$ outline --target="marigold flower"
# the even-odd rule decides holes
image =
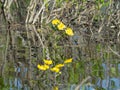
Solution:
[[[39,70],[43,70],[44,71],[48,69],[43,65],[38,64],[37,67]]]
[[[43,65],[43,67],[46,67],[44,68],[49,69],[49,66],[47,65]]]
[[[61,22],[62,23],[58,24],[57,28],[60,30],[63,30],[67,27]]]
[[[59,64],[54,67],[59,68],[60,68],[64,66],[64,64]]]
[[[52,21],[52,25],[56,25],[60,23],[60,20],[56,19],[55,19],[53,20]]]
[[[71,28],[67,28],[65,31],[67,35],[72,36],[74,35],[73,30]]]
[[[58,73],[60,72],[60,69],[56,67],[54,67],[50,69],[52,71]]]
[[[72,62],[72,58],[68,59],[67,59],[63,62],[66,64],[67,63],[71,63]]]
[[[53,63],[52,60],[44,60],[46,59],[43,60],[45,64],[49,65]]]

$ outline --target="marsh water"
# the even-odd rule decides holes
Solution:
[[[75,35],[71,37],[72,36],[68,36],[62,35],[57,31],[46,31],[45,29],[41,30],[38,27],[30,25],[25,26],[21,25],[6,26],[2,25],[4,26],[0,26],[0,90],[120,90],[120,44],[119,40],[120,38],[110,32],[106,32],[102,34],[96,33],[93,34],[89,33],[89,30],[78,31],[74,31]],[[42,71],[37,68],[38,63],[43,63],[43,59],[47,59],[46,58],[53,60],[54,64],[61,63],[66,59],[71,58],[73,59],[73,62],[67,65],[61,69],[61,73],[58,74],[50,71]]]

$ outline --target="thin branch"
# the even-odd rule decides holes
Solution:
[[[53,1],[54,2],[51,1],[49,2],[52,2],[52,7],[51,8],[50,13],[47,20],[46,19],[46,23],[50,21],[50,17],[52,13],[55,6],[56,0]]]
[[[117,52],[112,49],[111,48],[109,45],[108,47],[113,53],[119,57],[120,57],[120,55],[117,53],[119,52]]]
[[[32,24],[36,24],[35,23],[37,20],[40,14],[45,7],[46,3],[48,3],[50,1],[48,0],[45,2],[44,3],[39,11],[35,16]]]
[[[32,25],[33,29],[39,40],[43,48],[45,47],[41,38],[37,32],[34,25]]]
[[[91,78],[89,75],[88,77],[83,80],[80,84],[76,86],[75,90],[80,90],[80,88],[85,82]]]

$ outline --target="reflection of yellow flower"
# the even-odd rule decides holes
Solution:
[[[60,22],[61,21],[57,19],[53,19],[55,20],[52,20],[52,24],[55,25],[59,24]]]
[[[48,65],[41,65],[39,64],[38,63],[37,68],[44,71],[50,68],[49,67]]]
[[[54,86],[53,89],[54,90],[59,90],[58,86]]]
[[[52,64],[52,60],[45,60],[44,58],[44,63],[48,65]]]
[[[67,27],[61,22],[62,23],[58,24],[57,28],[60,30],[63,30]]]
[[[67,63],[71,63],[72,62],[72,58],[68,59],[67,59],[63,62],[66,64]]]
[[[59,64],[54,67],[59,68],[60,68],[64,66],[64,64]]]
[[[65,31],[67,35],[71,36],[75,35],[74,34],[71,28],[67,28]]]
[[[41,29],[37,29],[38,32],[42,32],[42,30]]]
[[[60,69],[56,67],[54,67],[50,69],[52,71],[58,73],[60,72]]]

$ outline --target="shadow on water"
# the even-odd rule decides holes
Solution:
[[[7,28],[3,27],[0,28],[0,62],[0,90],[59,90],[73,90],[120,90],[120,58],[118,54],[115,53],[120,53],[120,44],[118,40],[119,39],[113,38],[110,41],[111,37],[108,35],[101,35],[96,33],[96,34],[91,36],[87,33],[83,31],[79,32],[76,31],[75,36],[71,37],[65,36],[66,35],[61,35],[61,33],[49,30],[49,32],[44,29],[40,29],[36,27],[31,25],[26,25],[28,26],[20,26]],[[48,71],[41,71],[37,69],[37,64],[39,63],[43,64],[43,59],[50,59],[54,61],[53,65],[57,64],[58,63],[62,63],[62,61],[68,58],[73,58],[73,62],[65,67],[64,66],[61,70],[62,74],[58,74]],[[116,51],[118,52],[113,52]]]

